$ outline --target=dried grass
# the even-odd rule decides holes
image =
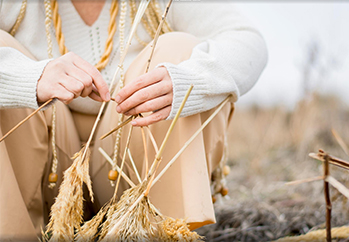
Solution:
[[[124,215],[128,212],[130,207],[144,193],[149,183],[145,181],[135,187],[125,191],[119,201],[112,210],[109,210],[106,219],[101,228],[101,233],[98,241],[104,242],[119,241],[182,241],[201,241],[202,237],[195,232],[190,231],[184,219],[175,219],[162,215],[151,203],[148,197],[143,196],[141,200],[134,208],[130,214],[124,219],[113,233],[110,233],[114,227]]]
[[[129,207],[140,197],[146,188],[148,183],[146,181],[133,188],[131,188],[125,191],[116,205],[116,209],[117,208],[113,214],[109,214],[106,219],[106,224],[103,224],[102,229],[100,241],[152,241],[152,238],[156,238],[157,234],[156,231],[156,227],[152,224],[159,222],[163,218],[156,211],[153,205],[152,206],[147,197],[144,197],[135,207],[129,215],[123,221],[118,228],[115,233],[109,234],[111,230],[122,216],[127,212]]]
[[[203,237],[199,235],[195,232],[190,231],[186,222],[184,219],[175,219],[168,217],[166,219],[162,221],[159,225],[160,226],[159,233],[159,241],[186,241],[190,242],[195,241],[203,241],[204,237]]]
[[[91,199],[93,202],[93,195],[92,186],[89,174],[89,165],[90,151],[87,147],[85,158],[82,160],[82,156],[85,151],[85,146],[73,156],[74,162],[64,173],[63,181],[60,187],[58,195],[51,209],[50,223],[48,223],[45,237],[50,237],[49,241],[73,241],[75,231],[80,229],[80,226],[83,220],[83,183],[86,184],[90,194]]]

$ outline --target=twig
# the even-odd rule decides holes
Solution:
[[[148,126],[144,126],[147,130],[149,137],[153,145],[155,152],[156,153],[157,153],[159,149],[154,137],[149,127]]]
[[[134,161],[130,151],[128,147],[127,149],[127,152],[130,160],[131,162],[131,164],[133,168],[139,182],[140,183],[142,182],[138,171],[137,169]]]
[[[135,185],[127,175],[122,171],[121,170],[119,167],[120,166],[115,165],[115,167],[118,173],[121,173],[121,175],[125,180],[131,187],[135,187]],[[106,152],[100,147],[99,146],[99,151],[102,155],[108,162],[112,164],[113,162],[112,160]]]
[[[326,154],[324,157],[323,167],[324,175],[325,179],[324,180],[324,192],[326,204],[326,238],[327,242],[331,242],[331,213],[332,207],[330,198],[329,183],[327,180],[327,178],[329,175],[329,158]]]
[[[333,165],[343,168],[347,170],[349,170],[349,162],[333,156],[328,154],[322,150],[320,148],[319,153],[315,154],[316,153],[310,153],[309,156],[315,159],[322,161],[324,161],[324,157],[326,154],[329,158],[329,162],[332,166]]]
[[[145,177],[147,177],[148,173],[149,166],[148,155],[146,140],[145,135],[144,128],[142,125],[141,130],[142,138],[144,149],[145,163],[146,169],[145,173]]]
[[[157,29],[157,31],[154,37],[154,38],[151,48],[152,46],[152,49],[150,57],[148,60],[148,63],[146,69],[146,74],[149,70],[149,69],[154,52],[155,51],[155,47],[156,45],[161,32],[163,24],[164,24],[166,16],[167,16],[169,9],[172,3],[172,0],[170,0],[167,5],[165,11],[162,16],[162,18]]]
[[[133,126],[131,126],[129,131],[126,143],[125,150],[123,156],[122,162],[120,168],[121,171],[123,171],[123,167],[125,163],[126,158],[127,150],[129,146],[130,142],[133,129]],[[121,173],[119,173],[116,184],[114,194],[115,197],[116,195],[118,190],[119,182],[120,184]]]
[[[285,183],[285,185],[297,185],[310,182],[317,181],[325,179],[325,177],[323,176],[320,176],[316,177],[310,178],[299,180],[293,181]]]
[[[0,143],[1,142],[6,138],[14,131],[18,128],[24,123],[28,120],[43,108],[49,104],[53,99],[52,98],[48,100],[38,108],[25,118],[21,121],[9,131],[0,139]]]
[[[114,132],[126,125],[135,117],[133,116],[131,116],[128,118],[119,125],[107,133],[100,137],[100,141],[101,140],[107,137]]]
[[[327,181],[334,187],[343,195],[349,199],[349,189],[344,186],[343,184],[338,181],[333,177],[332,176],[328,176],[326,179],[326,181]]]
[[[158,152],[157,153],[154,161],[151,167],[149,172],[149,176],[151,176],[155,173],[155,169],[160,161],[165,147],[167,142],[168,142],[169,137],[173,130],[175,125],[178,120],[180,115],[189,96],[193,88],[193,85],[191,85],[188,90],[176,114],[176,115],[172,121],[170,126],[160,147]]]

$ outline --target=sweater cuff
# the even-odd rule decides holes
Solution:
[[[7,67],[5,72],[0,70],[0,76],[2,80],[0,83],[1,91],[2,95],[0,105],[6,108],[22,108],[24,107],[36,109],[38,108],[37,95],[37,84],[39,79],[40,79],[44,69],[50,60],[51,59],[40,61],[34,61],[24,56],[16,55],[21,59],[11,63],[7,63]]]
[[[166,118],[169,120],[174,118],[182,102],[185,95],[189,89],[190,85],[194,85],[193,89],[181,113],[180,117],[184,117],[206,111],[205,104],[203,101],[204,97],[207,96],[207,92],[208,88],[207,83],[201,78],[190,71],[180,66],[175,65],[170,63],[161,63],[156,67],[165,67],[167,70],[171,78],[173,86],[173,98],[171,110],[170,115]]]

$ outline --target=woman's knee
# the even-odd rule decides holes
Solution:
[[[156,45],[155,48],[154,54],[153,54],[149,68],[151,70],[155,68],[158,64],[166,62],[174,64],[177,64],[190,58],[193,49],[200,41],[193,35],[181,32],[170,32],[172,33],[167,33],[160,36]],[[131,64],[128,69],[125,76],[126,82],[132,80],[137,77],[141,75],[145,72],[147,64],[151,54],[152,48],[152,44],[150,43],[143,49]]]
[[[32,59],[36,59],[35,58],[22,44],[11,35],[5,31],[0,29],[0,47],[10,47],[16,49],[21,52],[28,57]]]
[[[187,33],[181,32],[170,32],[160,36],[158,42],[156,46],[156,50],[154,55],[154,59],[158,58],[164,62],[169,62],[175,64],[177,64],[190,58],[193,48],[201,41],[193,35]]]

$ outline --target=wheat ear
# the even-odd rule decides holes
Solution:
[[[50,221],[47,227],[46,235],[52,234],[52,235],[49,241],[73,241],[75,230],[79,230],[83,219],[82,217],[83,213],[83,183],[85,183],[90,193],[91,198],[93,198],[92,186],[89,175],[89,165],[88,160],[91,152],[86,152],[85,161],[81,157],[82,149],[80,152],[75,154],[73,164],[64,172],[63,181],[60,187],[58,195],[51,209]]]
[[[92,200],[93,202],[93,195],[89,171],[90,145],[100,119],[107,102],[103,102],[101,106],[86,145],[73,157],[74,161],[71,167],[64,172],[63,182],[59,191],[58,197],[53,205],[49,224],[48,225],[47,233],[52,233],[51,241],[73,241],[75,229],[79,231],[82,220],[83,208],[82,209],[83,200],[82,187],[84,181],[87,185]],[[150,0],[142,0],[130,33],[127,44],[119,65],[115,72],[111,83],[109,89],[112,89],[117,76],[125,59],[128,49],[136,29],[148,5]],[[67,211],[67,213],[62,213],[62,209]]]
[[[136,213],[142,211],[145,204],[150,204],[146,195],[148,194],[156,169],[160,163],[162,154],[169,137],[181,113],[193,87],[192,85],[188,90],[186,95],[175,117],[171,123],[170,127],[158,151],[152,166],[147,177],[142,183],[138,185],[139,189],[135,189],[137,192],[137,194],[126,191],[129,196],[123,196],[118,203],[124,203],[128,204],[128,210],[125,209],[125,213],[117,213],[117,215],[113,216],[113,223],[111,223],[107,236],[109,238],[125,238],[123,237],[126,232],[127,228],[131,224],[137,223],[139,221],[134,219],[134,217],[138,217],[142,215]],[[125,218],[128,221],[124,222]]]
[[[173,164],[184,151],[190,144],[202,131],[212,120],[221,110],[231,97],[231,95],[229,95],[217,108],[210,116],[201,126],[188,140],[185,144],[177,153],[153,181],[150,187],[154,186],[157,182]],[[139,195],[139,196],[132,204],[123,215],[111,229],[110,228],[109,235],[113,234],[117,231],[119,226],[123,223],[123,220],[127,218],[140,201],[145,198],[145,191]]]

